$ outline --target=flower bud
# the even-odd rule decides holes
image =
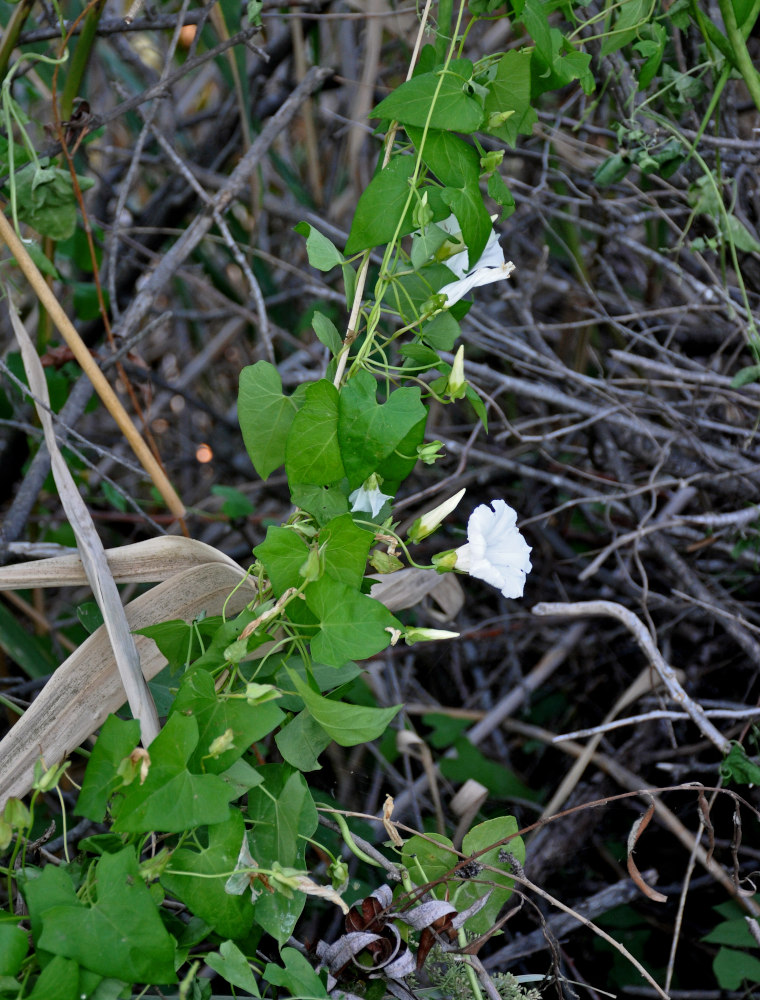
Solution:
[[[486,126],[486,130],[490,131],[499,128],[514,114],[514,110],[507,110],[509,111],[493,112],[488,115]]]
[[[249,682],[246,686],[246,699],[249,704],[253,706],[257,706],[281,697],[281,692],[271,684],[262,684],[255,682]]]
[[[321,577],[323,569],[319,549],[317,546],[311,548],[306,559],[299,569],[299,574],[303,577],[306,582],[312,582],[317,580]]]
[[[437,529],[447,515],[454,510],[467,490],[463,489],[432,510],[423,515],[414,522],[408,533],[408,537],[411,542],[416,543],[427,537]]]
[[[415,228],[424,231],[432,220],[434,214],[432,209],[428,204],[428,195],[426,190],[414,207],[412,217]]]
[[[404,634],[404,639],[408,646],[420,641],[433,641],[456,638],[459,636],[459,632],[454,632],[436,629],[420,627],[408,627]]]
[[[442,441],[436,440],[426,444],[417,446],[417,451],[418,459],[427,465],[433,465],[439,457],[443,457],[442,449],[444,448]]]
[[[223,734],[213,740],[209,746],[209,751],[208,756],[216,759],[234,746],[234,733],[232,728],[227,728]]]
[[[480,158],[480,165],[482,173],[487,174],[491,174],[500,166],[504,156],[504,150],[494,150],[488,152]]]
[[[467,385],[464,373],[464,345],[460,345],[455,356],[451,371],[449,375],[445,392],[452,400],[464,397]]]

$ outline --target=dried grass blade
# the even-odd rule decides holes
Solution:
[[[142,743],[146,746],[157,736],[160,729],[156,708],[141,669],[139,655],[127,621],[116,585],[109,569],[104,549],[91,517],[59,449],[49,408],[49,398],[45,376],[40,360],[8,294],[10,319],[21,350],[22,359],[51,459],[51,467],[64,512],[74,532],[80,557],[91,589],[103,616],[104,624],[110,639],[118,669],[132,714],[140,722]]]

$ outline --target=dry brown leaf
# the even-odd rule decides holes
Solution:
[[[164,536],[106,550],[105,554],[113,577],[119,583],[135,582],[142,583],[160,582],[181,571],[203,564],[217,562],[235,567],[236,563],[217,549],[202,542],[180,536]],[[0,590],[40,587],[52,587],[87,584],[87,578],[79,556],[74,554],[53,557],[29,563],[21,563],[0,568]]]
[[[667,896],[653,889],[645,883],[633,859],[633,852],[638,841],[651,820],[655,810],[654,802],[652,800],[645,814],[637,819],[634,823],[629,834],[627,848],[628,855],[627,860],[628,871],[632,880],[644,895],[651,900],[661,902],[668,902]]]
[[[407,568],[388,575],[374,575],[370,578],[377,580],[370,592],[372,597],[380,601],[392,612],[415,606],[424,597],[430,595],[441,604],[442,609],[452,617],[457,613],[464,603],[464,594],[458,581],[452,574],[442,575],[433,570],[414,568]]]
[[[100,726],[110,712],[114,712],[125,702],[125,696],[105,630],[102,625],[56,670],[38,697],[0,743],[0,811],[9,796],[24,796],[32,787],[34,763],[43,755],[47,767],[59,763]],[[184,570],[132,601],[125,609],[127,620],[132,630],[173,619],[191,620],[201,614],[216,615],[225,610],[228,615],[237,613],[256,596],[255,588],[240,568],[222,563],[211,563]],[[167,663],[151,639],[137,635],[135,639],[146,680],[151,680]]]

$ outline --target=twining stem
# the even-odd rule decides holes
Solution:
[[[756,20],[760,9],[760,3],[755,3],[749,15],[740,28],[738,24],[734,7],[734,0],[719,0],[719,5],[726,29],[727,35],[732,47],[734,58],[756,107],[760,110],[760,75],[751,58],[746,43],[746,39]]]
[[[19,4],[14,8],[9,21],[4,31],[2,41],[0,45],[0,78],[4,78],[13,52],[16,46],[19,36],[36,0],[22,0]]]
[[[72,114],[74,99],[78,96],[95,41],[97,28],[105,6],[105,0],[94,0],[87,10],[81,32],[75,46],[66,79],[61,100],[61,115],[64,120],[70,119]]]
[[[357,336],[359,317],[362,305],[371,251],[367,250],[363,255],[357,276],[352,307],[342,349],[339,356],[333,383],[336,388],[340,388],[351,348]],[[432,0],[426,1],[406,78],[407,82],[411,78],[414,66],[417,60],[429,15]],[[386,167],[390,159],[398,123],[393,121],[386,136],[382,168]],[[407,210],[405,206],[402,218]]]

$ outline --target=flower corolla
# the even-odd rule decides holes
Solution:
[[[376,474],[372,474],[361,487],[353,491],[348,497],[352,505],[350,509],[354,512],[370,512],[373,517],[377,517],[386,501],[394,499],[391,495],[383,494],[380,489],[380,483]]]
[[[515,269],[515,265],[511,261],[507,262],[501,248],[498,235],[492,230],[483,253],[473,267],[468,267],[469,257],[467,248],[444,261],[446,267],[456,275],[458,280],[447,284],[438,290],[437,294],[445,295],[447,308],[453,305],[469,293],[472,288],[509,278]],[[436,225],[452,235],[459,234],[459,224],[453,215]]]
[[[506,598],[517,598],[523,595],[526,575],[531,569],[530,555],[531,551],[516,525],[517,513],[501,499],[495,499],[489,505],[479,505],[469,517],[467,532],[468,542],[456,550],[456,560],[454,568],[482,580],[499,589]]]

